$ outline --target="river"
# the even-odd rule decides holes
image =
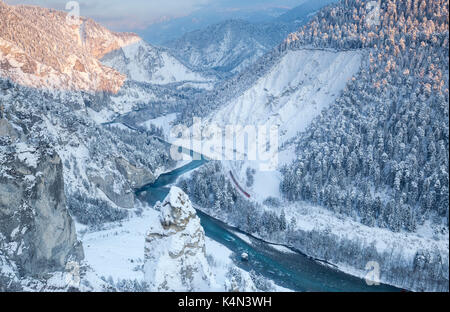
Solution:
[[[266,242],[248,235],[209,216],[197,209],[197,213],[207,236],[233,251],[233,262],[241,268],[248,271],[253,270],[283,287],[296,291],[308,291],[361,292],[381,291],[385,292],[400,291],[396,288],[386,285],[370,286],[363,280],[341,272],[329,266],[325,265],[298,252],[285,248],[281,250]],[[182,167],[161,175],[154,183],[136,192],[138,196],[152,205],[164,199],[168,193],[170,188],[180,176],[199,167],[205,163],[205,159],[193,161]],[[241,261],[241,255],[245,251],[249,256],[248,261]]]

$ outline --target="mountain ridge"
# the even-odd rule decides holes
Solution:
[[[256,23],[241,19],[230,19],[184,34],[180,38],[166,42],[163,46],[168,47],[178,58],[183,60],[193,68],[204,71],[212,72],[222,77],[227,77],[241,71],[258,60],[264,54],[283,42],[286,37],[308,21],[312,14],[324,6],[336,1],[334,0],[324,0],[318,1],[310,0],[269,21]]]
[[[187,80],[191,80],[203,82],[210,80],[192,71],[164,50],[156,48],[146,43],[137,35],[133,33],[122,33],[112,32],[89,18],[80,17],[78,21],[67,21],[69,15],[65,12],[33,6],[17,5],[8,5],[1,1],[0,12],[0,76],[10,79],[25,86],[73,91],[117,93],[122,87],[126,79],[149,83],[165,84]],[[114,61],[113,54],[120,57],[120,53],[133,54],[132,57]],[[140,56],[134,50],[142,52]],[[140,70],[131,70],[131,68],[140,68]],[[116,66],[118,62],[124,65]]]
[[[101,64],[98,59],[106,53],[138,40],[137,35],[129,33],[121,34],[111,32],[90,19],[80,18],[79,24],[70,24],[66,22],[67,13],[59,11],[32,6],[12,6],[2,3],[0,7],[0,57],[2,61],[0,74],[24,85],[35,87],[60,88],[68,90],[98,91],[117,92],[122,85],[125,77],[119,73]]]

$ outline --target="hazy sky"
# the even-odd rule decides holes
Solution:
[[[216,10],[256,10],[273,7],[285,7],[290,8],[300,4],[304,0],[79,0],[81,16],[90,17],[113,29],[120,30],[121,28],[128,29],[142,29],[155,22],[176,17],[185,16],[197,10],[204,8],[212,8]],[[69,1],[59,0],[6,0],[5,2],[9,4],[30,4],[57,9],[64,10]]]

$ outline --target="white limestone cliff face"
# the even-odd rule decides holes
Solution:
[[[146,236],[145,251],[145,263],[144,267],[145,279],[152,291],[206,291],[214,284],[213,277],[206,259],[205,248],[205,233],[187,195],[177,187],[172,187],[164,201],[156,207],[160,210],[160,222],[156,222],[149,230]]]

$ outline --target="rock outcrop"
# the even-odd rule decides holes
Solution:
[[[101,176],[101,173],[91,174],[93,173],[88,172],[88,177],[90,182],[94,184],[97,188],[103,192],[109,200],[119,207],[127,209],[130,209],[134,207],[135,197],[132,189],[125,185],[118,186],[118,179],[113,175],[108,173],[108,174]]]
[[[17,266],[20,277],[34,276],[39,277],[49,272],[65,269],[66,263],[70,260],[77,261],[83,259],[83,250],[81,244],[77,239],[74,223],[67,210],[65,201],[62,163],[60,157],[50,148],[36,148],[23,142],[12,143],[8,138],[0,137],[0,249],[5,257],[14,262]]]
[[[18,138],[18,133],[6,119],[0,117],[0,137],[11,137],[9,138],[14,139]]]
[[[205,235],[195,211],[187,195],[177,187],[172,187],[170,192],[162,203],[157,206],[160,211],[160,221],[151,227],[146,236],[145,253],[145,279],[152,291],[207,291],[213,283],[213,278],[205,256]]]
[[[129,185],[133,189],[138,189],[148,184],[153,183],[156,179],[155,175],[149,170],[145,168],[141,167],[137,167],[133,165],[123,158],[120,157],[116,159],[116,166],[119,171],[126,179]]]
[[[89,171],[87,174],[89,181],[105,194],[107,198],[120,208],[130,209],[134,208],[135,200],[135,196],[133,190],[138,189],[150,183],[153,183],[156,179],[153,173],[149,170],[145,168],[135,166],[125,159],[120,157],[114,159],[115,165],[115,169],[106,174],[100,171]]]

